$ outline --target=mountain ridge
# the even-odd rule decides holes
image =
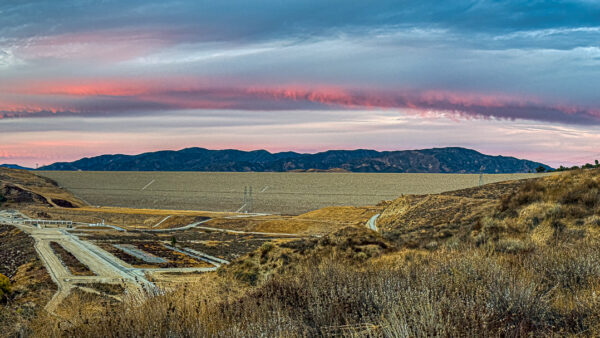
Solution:
[[[40,170],[125,171],[180,171],[257,172],[318,171],[327,171],[336,170],[354,172],[409,173],[480,173],[483,166],[483,173],[505,173],[534,172],[540,166],[551,169],[548,165],[537,162],[505,156],[490,156],[471,149],[457,147],[435,148],[416,150],[388,151],[379,151],[366,149],[344,150],[330,150],[313,154],[305,154],[290,151],[286,152],[272,153],[265,150],[242,151],[234,149],[217,150],[196,147],[177,150],[165,150],[134,155],[115,154],[84,158],[71,162],[60,162],[41,167]]]
[[[32,170],[32,168],[25,167],[15,164],[0,164],[0,168],[16,169],[25,170]]]

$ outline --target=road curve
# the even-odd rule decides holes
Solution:
[[[366,225],[367,227],[374,231],[378,231],[378,229],[376,223],[377,220],[380,215],[381,214],[377,214],[373,216],[369,219],[369,220]]]

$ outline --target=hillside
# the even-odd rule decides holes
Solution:
[[[105,155],[68,162],[57,163],[42,167],[41,170],[129,171],[225,171],[242,172],[249,171],[262,172],[273,171],[277,172],[294,171],[335,171],[401,173],[479,173],[483,167],[484,173],[504,173],[533,172],[540,166],[551,168],[544,164],[512,157],[485,155],[470,149],[453,147],[416,150],[379,152],[372,150],[333,150],[312,154],[303,154],[292,152],[271,153],[264,150],[251,151],[229,150],[210,150],[202,148],[190,148],[177,151],[162,151],[133,155]]]
[[[259,249],[222,267],[217,275],[198,279],[198,284],[153,297],[141,305],[122,304],[116,309],[107,308],[102,315],[85,315],[72,325],[58,328],[52,323],[45,323],[44,329],[54,329],[53,335],[91,337],[119,332],[119,336],[144,336],[150,330],[154,336],[259,336],[267,332],[273,336],[423,337],[432,336],[489,336],[496,337],[565,336],[598,336],[600,332],[600,285],[598,281],[600,277],[600,170],[571,172],[527,181],[499,183],[442,194],[404,196],[385,204],[385,209],[377,222],[381,233],[370,231],[363,226],[342,228],[323,237],[264,244]]]
[[[207,226],[249,231],[306,231],[322,235],[261,241],[242,255],[229,257],[231,264],[221,266],[217,272],[198,275],[172,275],[168,277],[179,286],[144,298],[104,304],[93,298],[79,300],[77,292],[63,309],[69,321],[39,314],[34,321],[24,323],[32,336],[78,336],[83,337],[112,336],[258,336],[265,332],[278,336],[515,336],[597,336],[600,332],[600,263],[600,169],[574,171],[526,180],[501,182],[439,194],[402,196],[370,208],[327,208],[303,215],[272,220],[265,218],[224,218]],[[16,289],[20,287],[18,267],[32,257],[31,240],[5,226],[0,231],[0,238],[6,238],[0,252],[6,252],[0,272],[10,276]],[[215,236],[193,241],[192,230],[173,236],[179,245],[201,244],[202,251],[243,245],[239,238],[225,238],[216,245]],[[8,325],[19,315],[19,293],[13,293],[0,322]],[[24,180],[31,186],[53,184],[24,177],[27,172],[16,171],[11,181]],[[375,213],[381,214],[377,221],[378,233],[367,229],[364,223]],[[28,280],[33,285],[49,282],[47,276],[40,275]],[[96,233],[85,237],[99,241],[104,235]],[[112,235],[107,239],[113,241],[119,237]],[[327,220],[327,228],[318,222]]]
[[[84,206],[86,203],[75,197],[70,193],[65,190],[60,188],[57,183],[47,178],[38,176],[28,171],[23,170],[9,169],[0,167],[0,205],[9,207],[14,206],[22,207],[26,205],[34,205],[52,207],[61,207],[72,208]]]
[[[436,247],[444,244],[469,243],[480,246],[489,245],[500,250],[522,251],[537,246],[553,245],[558,240],[574,243],[580,240],[600,240],[598,229],[600,225],[600,170],[577,171],[536,179],[498,183],[441,194],[427,195],[409,195],[401,197],[391,202],[378,219],[378,224],[385,237],[408,248],[419,248]]]
[[[14,164],[0,164],[0,168],[16,169],[27,170],[31,170],[31,168],[24,167]]]

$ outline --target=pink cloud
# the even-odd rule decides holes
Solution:
[[[0,99],[0,110],[6,117],[63,114],[115,114],[140,111],[156,111],[190,109],[288,110],[301,109],[411,109],[419,113],[443,112],[462,117],[481,118],[521,119],[578,124],[600,124],[600,109],[548,102],[539,98],[501,94],[462,92],[443,90],[414,91],[408,90],[388,91],[374,90],[353,90],[337,86],[319,85],[250,86],[211,86],[211,79],[183,78],[152,79],[136,78],[92,80],[58,80],[50,82],[39,81],[28,83],[13,84],[0,90],[20,97],[20,101],[7,102]]]

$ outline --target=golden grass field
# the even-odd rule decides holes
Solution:
[[[345,173],[264,173],[186,172],[95,172],[39,171],[35,174],[50,178],[92,205],[139,208],[216,211],[227,212],[235,212],[243,205],[244,187],[250,185],[253,189],[253,212],[297,214],[329,206],[356,206],[375,205],[381,201],[394,199],[404,194],[431,194],[473,187],[479,185],[479,175],[463,174],[419,174]],[[539,177],[539,174],[490,174],[483,177],[484,184],[502,181]]]
[[[221,212],[82,207],[67,208],[45,203],[56,189],[33,177],[11,178],[25,188],[40,193],[39,197],[22,192],[7,195],[7,207],[18,207],[25,213],[40,213],[45,218],[105,218],[118,224],[120,219],[130,228],[148,227],[168,215],[174,216],[160,228],[183,225],[198,217],[212,217],[206,226],[235,230],[297,233],[294,237],[206,231],[198,228],[175,233],[155,234],[135,231],[124,233],[100,231],[76,233],[99,245],[122,243],[164,252],[160,245],[174,241],[178,246],[191,248],[231,261],[214,272],[205,274],[167,273],[149,276],[166,292],[139,297],[111,297],[103,285],[98,285],[99,293],[77,288],[61,305],[56,317],[39,310],[30,315],[27,300],[34,295],[42,305],[52,287],[48,277],[36,275],[36,282],[23,282],[22,274],[29,271],[20,248],[8,245],[5,256],[15,261],[4,268],[9,273],[14,291],[0,307],[0,331],[30,336],[68,337],[241,336],[269,336],[287,337],[316,336],[380,337],[471,336],[510,337],[553,336],[600,337],[600,215],[600,169],[570,171],[538,179],[503,182],[427,195],[403,195],[376,206],[356,207],[327,207],[299,215],[248,215],[241,217]],[[420,177],[431,187],[436,179],[466,179],[469,175],[396,175],[400,177]],[[365,228],[366,221],[376,213],[382,214],[377,220],[378,232]],[[25,242],[26,236],[15,232],[5,243]],[[324,174],[329,188],[341,185],[331,174]],[[500,180],[502,176],[486,176],[484,183]],[[370,175],[346,174],[357,181]],[[78,200],[65,192],[61,196],[70,201]],[[365,187],[364,181],[351,188]],[[30,243],[29,260],[34,253]]]

